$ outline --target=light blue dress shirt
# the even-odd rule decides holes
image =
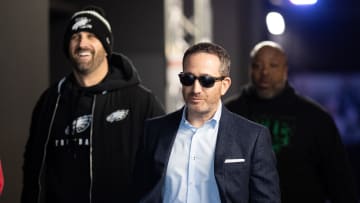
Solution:
[[[214,116],[202,126],[199,128],[192,126],[186,119],[186,108],[184,108],[181,121],[171,152],[166,172],[165,183],[163,190],[163,203],[220,203],[220,197],[214,174],[214,160],[215,148],[221,112],[221,102]]]

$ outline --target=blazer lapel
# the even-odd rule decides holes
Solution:
[[[171,151],[177,132],[181,119],[182,111],[180,110],[178,111],[177,111],[169,117],[168,118],[165,122],[161,124],[163,126],[157,126],[163,128],[161,135],[159,135],[159,139],[157,145],[155,153],[155,158],[157,162],[161,163],[164,168],[160,169],[165,171],[169,160]]]
[[[222,107],[222,114],[220,120],[216,144],[215,153],[215,158],[214,165],[215,171],[221,169],[222,169],[223,163],[227,155],[226,153],[229,140],[228,138],[230,138],[229,132],[231,132],[231,126],[228,125],[230,117],[229,118],[229,113],[226,108]],[[221,173],[223,172],[219,171],[217,172]]]
[[[228,142],[231,140],[227,139],[232,136],[230,135],[226,135],[231,132],[231,126],[228,125],[229,118],[230,119],[228,110],[227,109],[223,107],[222,110],[222,114],[220,120],[217,139],[215,151],[214,170],[215,176],[217,183],[221,199],[222,199],[226,196],[225,181],[224,160],[225,160],[227,156],[226,151],[228,151],[227,146],[229,146]]]

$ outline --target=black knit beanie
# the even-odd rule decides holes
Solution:
[[[84,31],[92,33],[99,39],[108,55],[109,58],[112,53],[113,38],[111,30],[111,26],[105,17],[105,13],[100,7],[92,6],[87,6],[87,7],[73,14],[67,26],[64,37],[64,51],[66,56],[69,57],[69,45],[71,36],[75,33]]]

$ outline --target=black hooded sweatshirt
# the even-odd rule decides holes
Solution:
[[[313,101],[297,94],[291,86],[287,84],[283,92],[274,98],[270,99],[262,99],[257,96],[254,89],[250,87],[245,87],[240,95],[230,98],[224,103],[228,109],[249,119],[267,126],[271,130],[273,148],[277,155],[278,169],[283,203],[324,203],[327,198],[333,203],[355,203],[357,198],[355,184],[352,177],[348,160],[339,134],[335,124],[329,113],[328,113],[319,105]]]
[[[127,57],[121,54],[112,54],[108,75],[99,84],[88,88],[78,86],[73,73],[48,89],[43,93],[36,105],[33,112],[29,138],[25,149],[23,170],[24,174],[23,180],[22,203],[49,202],[53,203],[62,202],[75,202],[79,203],[86,202],[96,203],[127,202],[132,198],[130,188],[133,179],[132,175],[138,144],[142,137],[144,121],[149,118],[164,114],[163,107],[152,93],[140,84],[140,80],[135,68]]]

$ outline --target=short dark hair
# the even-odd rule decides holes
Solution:
[[[185,52],[183,58],[183,67],[188,56],[193,54],[202,52],[203,53],[207,53],[216,55],[219,59],[221,64],[220,71],[221,75],[224,76],[229,76],[230,74],[230,68],[231,60],[229,55],[225,49],[219,45],[214,43],[207,42],[203,42],[194,45],[188,48]]]

